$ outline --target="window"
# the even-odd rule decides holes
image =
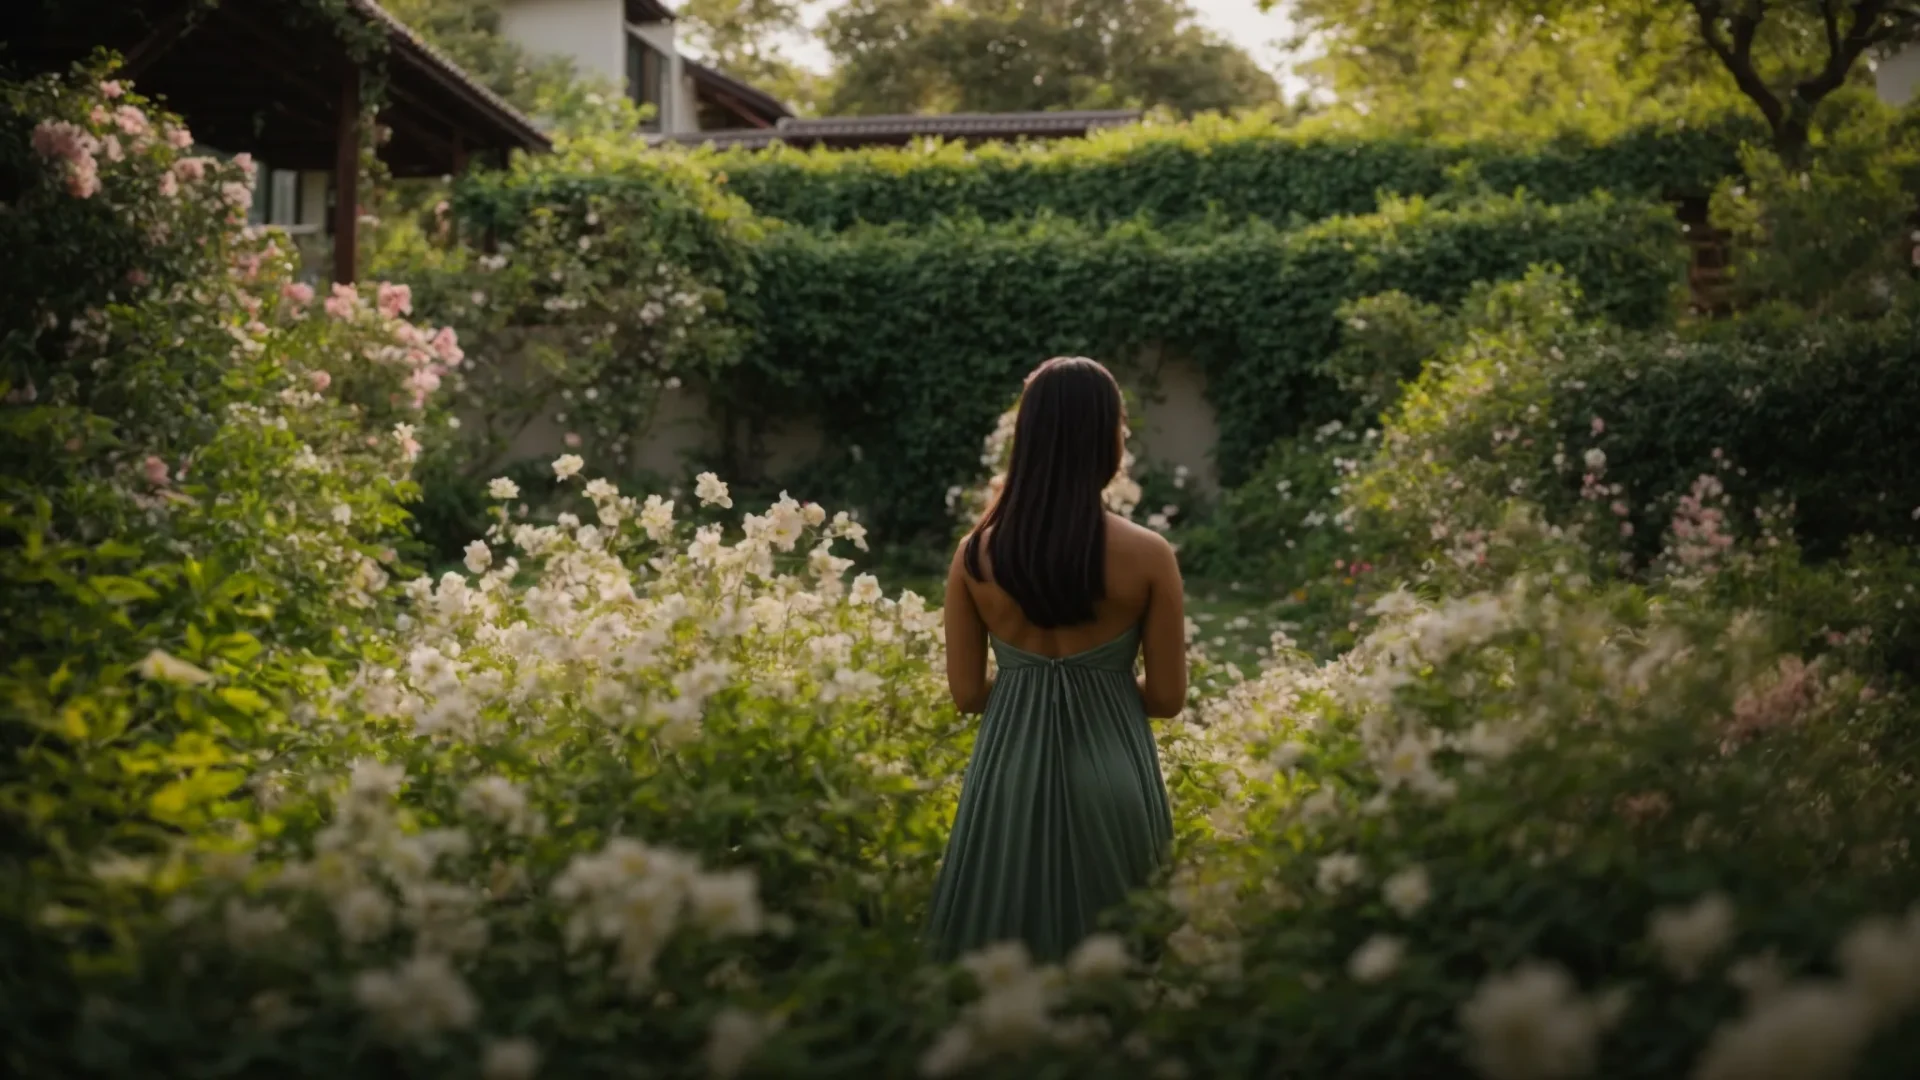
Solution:
[[[649,130],[663,129],[666,108],[667,58],[635,35],[629,34],[627,41],[627,78],[629,95],[637,104],[653,107],[654,115],[644,126]]]

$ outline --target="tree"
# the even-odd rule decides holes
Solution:
[[[808,36],[804,0],[687,0],[678,8],[678,21],[687,46],[707,62],[774,95],[802,112],[809,112],[824,89],[822,77],[780,56],[780,45]]]
[[[828,15],[823,36],[839,67],[829,109],[839,113],[872,114],[930,111],[1034,111],[1072,108],[1165,107],[1184,114],[1267,105],[1279,100],[1278,83],[1237,46],[1222,41],[1196,23],[1187,0],[852,0]]]
[[[1290,12],[1300,33],[1291,44],[1301,59],[1293,69],[1332,99],[1320,108],[1331,119],[1360,118],[1417,134],[1460,137],[1498,136],[1528,129],[1559,132],[1579,129],[1603,137],[1623,128],[1671,116],[1704,116],[1725,110],[1740,99],[1684,28],[1651,19],[1627,20],[1592,11],[1572,12],[1552,23],[1507,12],[1461,27],[1423,5],[1378,3],[1371,0],[1297,0]]]
[[[521,109],[533,113],[544,112],[549,98],[563,93],[575,76],[572,63],[564,58],[534,56],[500,32],[501,0],[383,0],[383,6],[486,86]]]
[[[1336,36],[1356,19],[1409,21],[1424,13],[1436,26],[1470,35],[1523,21],[1542,26],[1569,26],[1596,19],[1616,31],[1637,24],[1665,34],[1679,33],[1730,77],[1734,87],[1762,113],[1772,133],[1774,149],[1790,163],[1804,159],[1815,110],[1836,91],[1864,76],[1861,58],[1920,38],[1920,4],[1909,0],[1623,0],[1600,7],[1587,0],[1303,0],[1298,6],[1307,24]]]

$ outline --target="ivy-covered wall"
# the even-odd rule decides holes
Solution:
[[[1336,310],[1344,301],[1396,289],[1423,301],[1452,303],[1475,281],[1519,277],[1535,264],[1558,264],[1583,284],[1591,313],[1640,327],[1667,319],[1682,294],[1687,259],[1672,208],[1658,199],[1670,182],[1705,188],[1731,168],[1724,131],[1645,131],[1604,147],[1556,143],[1472,153],[1400,140],[1314,139],[1228,124],[1214,146],[1197,130],[1139,131],[1039,150],[882,151],[823,156],[775,153],[764,158],[606,151],[534,165],[513,176],[469,183],[457,204],[512,251],[516,235],[538,221],[543,244],[566,246],[569,228],[598,251],[608,230],[655,229],[661,251],[693,268],[716,294],[737,353],[701,372],[721,410],[747,427],[801,414],[822,419],[829,453],[787,479],[808,497],[861,507],[878,534],[898,541],[947,530],[945,492],[977,471],[979,443],[1032,365],[1054,354],[1087,354],[1121,365],[1149,348],[1199,365],[1219,420],[1219,479],[1242,482],[1275,441],[1354,407],[1321,368],[1343,336]],[[1442,190],[1436,198],[1391,196],[1392,188]],[[1592,186],[1608,182],[1636,196],[1590,195]],[[896,220],[836,229],[858,215]]]
[[[1655,198],[1705,197],[1718,180],[1737,171],[1740,141],[1765,136],[1762,127],[1741,113],[1703,123],[1674,120],[1628,131],[1601,143],[1585,136],[1493,142],[1458,142],[1285,127],[1268,118],[1204,119],[1179,126],[1144,126],[1100,132],[1087,139],[1038,144],[885,148],[855,152],[777,148],[700,153],[694,158],[710,166],[728,189],[766,216],[818,229],[841,230],[860,222],[924,224],[943,218],[1018,219],[1048,214],[1101,223],[1141,218],[1157,223],[1257,217],[1282,225],[1373,212],[1383,192],[1428,196],[1481,188],[1502,194],[1524,189],[1549,202],[1567,201],[1597,190]]]

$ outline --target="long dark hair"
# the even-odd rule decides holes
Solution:
[[[1091,622],[1098,602],[1105,597],[1105,510],[1101,493],[1119,471],[1123,402],[1117,383],[1105,367],[1088,358],[1062,357],[1048,360],[1029,376],[1019,403],[1009,468],[1001,491],[966,540],[963,559],[969,576],[984,581],[980,553],[983,537],[991,558],[994,581],[1018,603],[1030,623],[1045,629]]]

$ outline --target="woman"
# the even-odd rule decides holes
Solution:
[[[1158,535],[1104,509],[1101,493],[1118,472],[1125,440],[1122,394],[1108,370],[1090,359],[1056,357],[1031,374],[1021,398],[1006,481],[987,513],[955,552],[946,588],[945,613],[949,686],[962,712],[984,713],[933,904],[930,931],[935,954],[943,960],[1003,940],[1023,940],[1038,961],[1057,961],[1094,929],[1098,917],[1144,883],[1164,860],[1171,841],[1171,816],[1148,719],[1177,716],[1187,693],[1182,579],[1171,546]],[[986,674],[989,643],[997,661],[997,679]],[[1136,682],[1135,659],[1143,652],[1146,674]]]

